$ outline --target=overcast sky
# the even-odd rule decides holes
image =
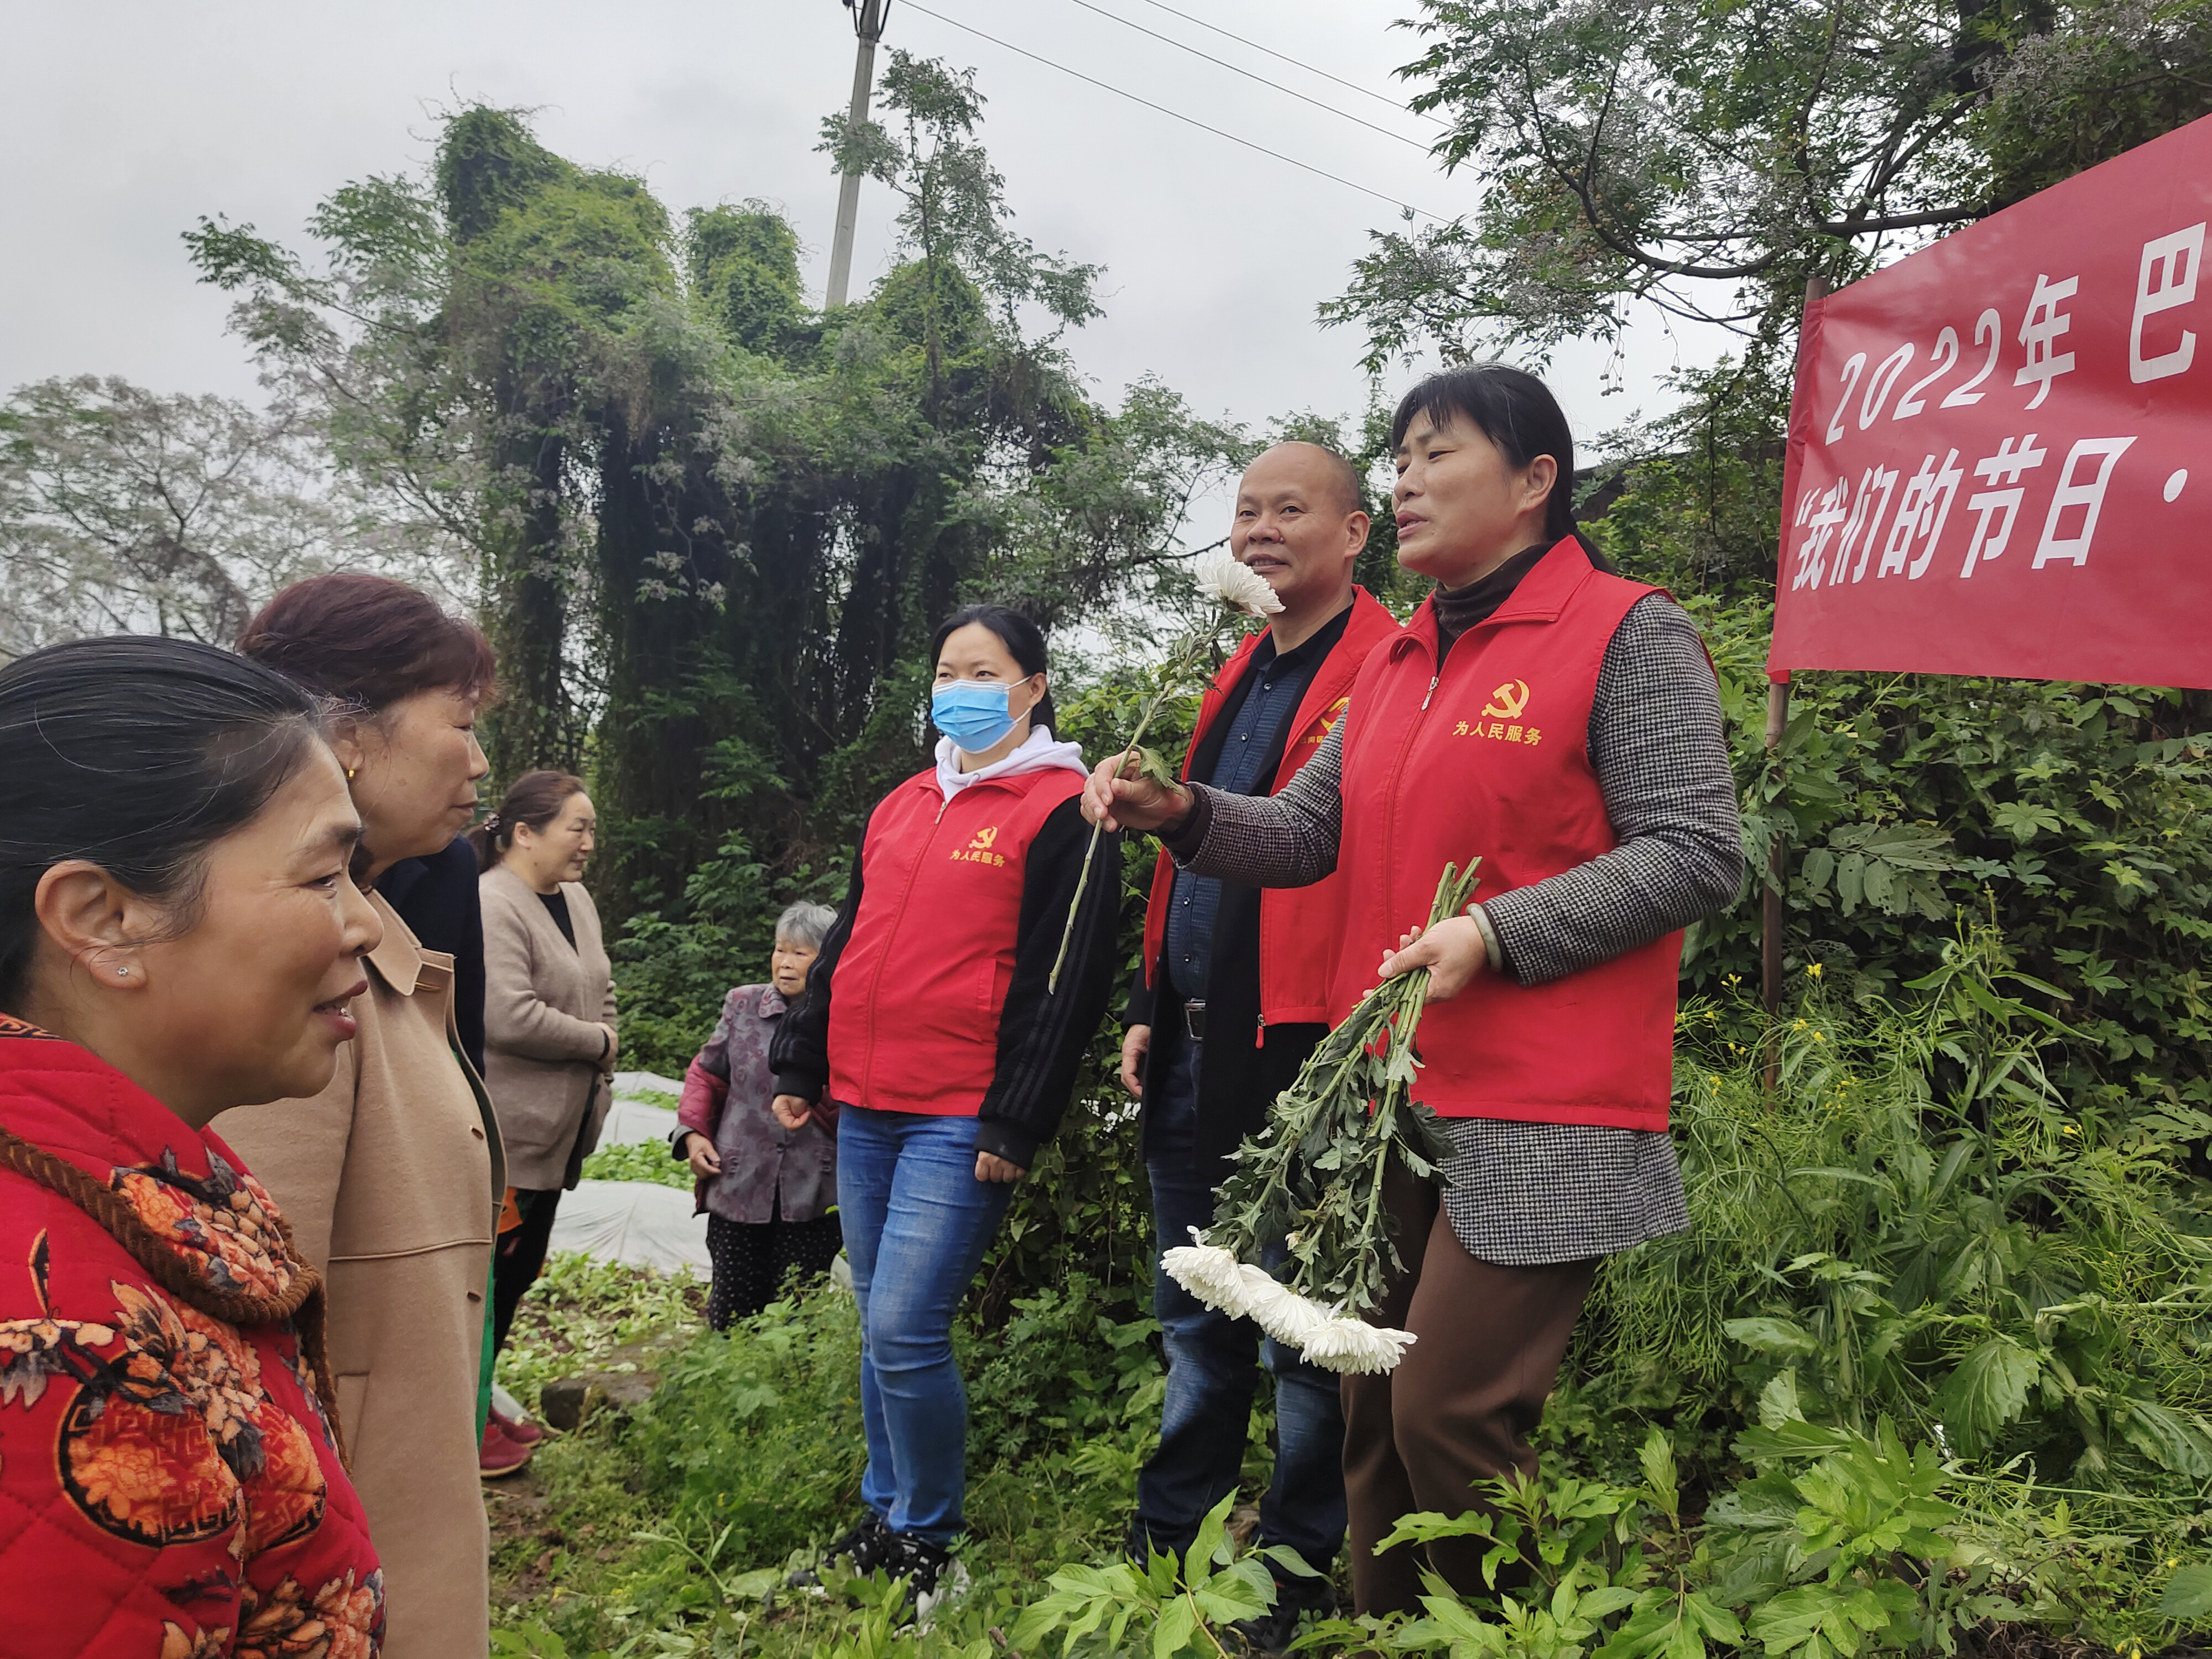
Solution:
[[[195,283],[178,236],[202,215],[222,215],[295,241],[313,204],[343,180],[423,166],[446,110],[474,100],[532,110],[540,140],[570,160],[641,174],[671,210],[758,197],[782,209],[805,240],[807,282],[817,299],[826,271],[837,183],[814,148],[820,119],[849,95],[854,42],[838,0],[629,0],[625,5],[382,0],[374,7],[201,0],[188,7],[109,0],[97,5],[11,5],[0,11],[0,128],[10,161],[0,186],[9,253],[0,267],[0,388],[62,373],[117,374],[159,390],[253,394],[253,368],[224,330],[227,298]],[[1371,228],[1393,222],[1391,207],[1074,80],[894,0],[886,43],[975,68],[988,103],[984,133],[1021,228],[1042,246],[1106,266],[1106,315],[1072,340],[1079,369],[1107,399],[1148,372],[1181,390],[1199,410],[1258,423],[1295,410],[1354,415],[1369,397],[1353,331],[1319,328],[1314,307],[1340,291]],[[1420,137],[1422,120],[1207,32],[1139,0],[933,0],[930,10],[1403,201],[1448,215],[1472,198],[1416,149],[1132,31],[1101,9],[1176,38],[1394,131]],[[1416,54],[1415,36],[1392,25],[1411,0],[1171,0],[1176,9],[1377,92],[1405,94],[1390,70]],[[1599,395],[1605,352],[1570,349],[1552,374],[1581,440],[1665,404],[1655,377],[1711,344],[1678,341],[1655,323],[1632,337],[1618,395]],[[891,202],[865,186],[854,277],[856,292],[886,268]]]

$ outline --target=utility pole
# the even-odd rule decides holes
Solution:
[[[881,37],[890,0],[842,0],[852,16],[858,45],[848,118],[855,128],[868,118],[875,52]],[[826,298],[826,308],[836,308],[847,302],[861,175],[852,170],[842,174]]]

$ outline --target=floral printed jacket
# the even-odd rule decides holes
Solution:
[[[133,1083],[81,1048],[0,1015],[0,1659],[371,1658],[380,1646],[384,1596],[377,1558],[321,1399],[320,1283],[291,1253],[288,1231],[268,1194],[213,1133],[195,1133]]]
[[[787,1009],[786,1000],[771,986],[743,986],[730,991],[713,1035],[689,1066],[672,1152],[684,1158],[688,1133],[696,1131],[714,1141],[722,1163],[720,1176],[694,1183],[696,1208],[740,1224],[763,1224],[778,1218],[796,1223],[820,1218],[836,1206],[836,1107],[825,1096],[810,1122],[798,1132],[785,1130],[770,1110],[775,1080],[768,1062],[768,1047]]]

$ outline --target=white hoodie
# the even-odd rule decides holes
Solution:
[[[1024,741],[1007,756],[979,769],[963,773],[957,769],[960,751],[950,738],[940,737],[935,750],[938,782],[946,801],[961,790],[982,781],[1062,767],[1086,778],[1089,772],[1076,743],[1055,741],[1049,727],[1034,726]]]

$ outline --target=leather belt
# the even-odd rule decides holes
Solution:
[[[1204,1042],[1206,1006],[1203,1000],[1187,1000],[1183,1005],[1184,1020],[1188,1035],[1194,1042]]]

